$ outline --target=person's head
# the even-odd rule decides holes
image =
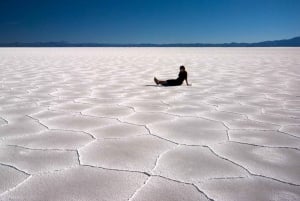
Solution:
[[[185,68],[182,64],[180,67],[180,71],[185,71]]]

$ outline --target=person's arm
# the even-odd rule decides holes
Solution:
[[[187,78],[185,79],[186,83],[187,86],[191,86],[191,84],[189,84]]]
[[[187,74],[186,76],[186,80],[185,78],[186,84],[187,86],[191,86],[192,85],[188,83]]]

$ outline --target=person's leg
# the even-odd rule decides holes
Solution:
[[[167,81],[159,81],[159,84],[166,85],[167,83]]]
[[[158,80],[155,76],[154,78],[154,82],[157,84],[166,84],[168,82],[166,81]]]
[[[159,80],[155,77],[154,78],[154,82],[158,85],[159,84]]]
[[[158,85],[159,84],[163,85],[167,85],[167,81],[158,80],[155,76],[154,78],[154,82]]]

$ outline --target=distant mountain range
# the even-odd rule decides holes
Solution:
[[[222,43],[218,44],[204,43],[181,43],[159,44],[146,43],[134,44],[124,44],[104,43],[70,43],[62,41],[63,42],[40,42],[24,43],[20,42],[8,43],[0,43],[0,47],[300,47],[300,36],[294,38],[281,40],[267,41],[260,42],[254,43]]]

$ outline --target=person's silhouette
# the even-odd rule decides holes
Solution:
[[[155,76],[154,78],[154,82],[158,85],[160,84],[164,86],[175,86],[182,85],[183,81],[185,80],[187,85],[190,86],[192,86],[188,83],[187,74],[187,73],[184,66],[180,66],[180,71],[178,75],[178,78],[176,79],[162,80],[158,80]]]

